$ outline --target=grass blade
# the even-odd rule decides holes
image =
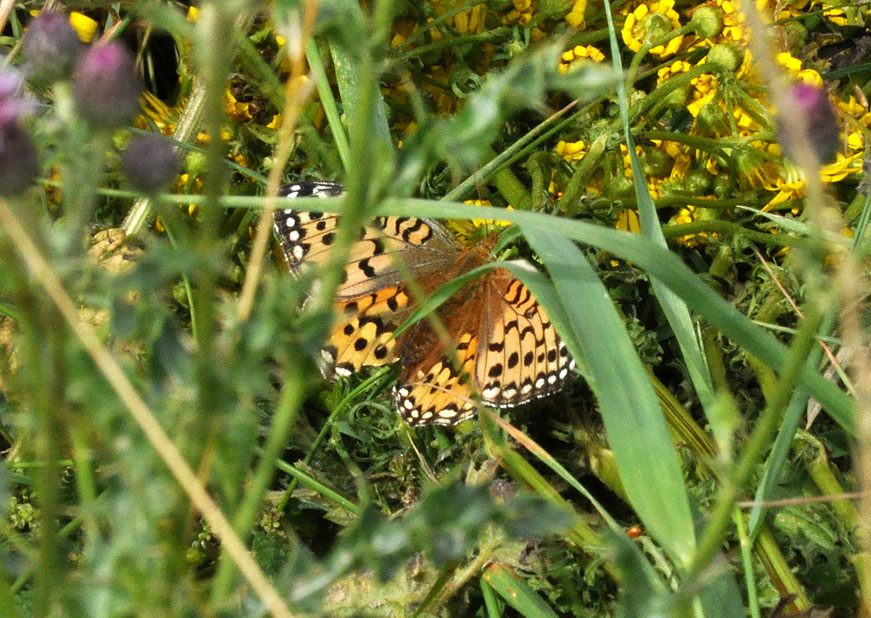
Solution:
[[[547,266],[564,309],[568,315],[572,329],[565,334],[565,338],[576,337],[583,348],[594,380],[593,388],[598,400],[610,444],[617,462],[623,484],[632,505],[647,527],[678,564],[688,564],[695,545],[693,523],[680,465],[655,393],[608,292],[581,251],[569,241],[559,236],[524,227],[525,236]],[[583,316],[580,311],[568,309],[583,307]],[[655,488],[650,481],[651,477],[656,479]]]

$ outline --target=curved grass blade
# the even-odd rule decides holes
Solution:
[[[689,375],[703,408],[707,412],[714,403],[714,396],[712,379],[687,306],[683,300],[656,277],[651,277],[651,287],[676,338],[684,359]],[[624,136],[631,163],[634,188],[638,207],[642,235],[667,250],[667,244],[661,228],[658,214],[643,176],[641,165],[636,152],[634,140],[630,131],[625,81],[617,84],[617,95]],[[617,46],[616,34],[611,16],[610,2],[605,1],[605,10],[608,15],[608,25],[614,71],[619,73],[623,70]]]
[[[615,230],[580,221],[563,219],[545,214],[444,202],[433,202],[425,200],[404,199],[400,200],[386,200],[380,204],[377,213],[425,217],[471,219],[489,218],[510,221],[527,229],[536,229],[602,249],[632,262],[660,280],[673,291],[693,310],[737,344],[777,372],[783,368],[787,351],[784,345],[729,304],[699,278],[675,255],[640,235]],[[818,372],[806,367],[800,375],[801,386],[822,404],[828,414],[850,435],[855,435],[853,399]]]
[[[694,526],[680,465],[657,398],[644,368],[639,360],[623,323],[606,289],[581,251],[570,241],[563,237],[524,227],[524,232],[531,245],[547,266],[563,308],[569,319],[571,329],[564,333],[564,339],[577,338],[577,345],[583,347],[594,382],[593,386],[605,424],[609,442],[620,470],[620,477],[632,505],[648,529],[678,565],[688,564],[695,548]]]
[[[557,614],[536,592],[507,565],[495,563],[487,567],[482,576],[483,581],[490,585],[497,594],[510,606],[526,618],[557,618]]]

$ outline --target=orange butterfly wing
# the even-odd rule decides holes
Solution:
[[[443,306],[440,315],[456,348],[454,353],[435,347],[438,352],[408,363],[403,355],[403,371],[394,390],[397,406],[409,424],[453,424],[473,415],[477,409],[477,400],[495,407],[513,407],[554,393],[562,388],[574,364],[564,344],[558,337],[545,312],[525,285],[505,269],[494,269],[465,288],[460,302]]]
[[[440,277],[452,264],[459,249],[455,239],[443,228],[420,219],[404,217],[378,217],[361,230],[359,238],[352,246],[337,297],[338,318],[321,352],[325,374],[331,378],[350,375],[364,367],[390,364],[396,360],[396,342],[393,333],[413,309],[398,262],[416,279]],[[298,273],[307,267],[322,265],[328,262],[340,216],[289,209],[275,212],[274,226],[290,270]],[[304,183],[284,188],[287,197],[308,196],[326,197],[340,195],[342,186],[333,183]]]

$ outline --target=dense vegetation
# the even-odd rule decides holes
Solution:
[[[236,2],[217,0],[196,6],[144,1],[129,4],[0,2],[0,416],[0,617],[41,616],[729,616],[871,616],[871,362],[866,313],[868,192],[863,169],[871,124],[866,4],[645,0],[610,3],[579,0]],[[508,264],[544,306],[578,366],[562,392],[514,409],[487,409],[456,426],[411,428],[399,417],[391,392],[400,370],[395,363],[327,381],[318,366],[345,260],[359,228],[377,214],[439,219],[465,245],[499,232],[495,258],[533,262],[538,270]],[[293,277],[271,234],[280,184],[340,179],[345,195],[294,200],[294,209],[342,212],[333,263]]]

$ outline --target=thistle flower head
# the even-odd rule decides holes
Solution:
[[[72,74],[73,68],[84,47],[78,36],[65,16],[58,13],[42,11],[30,24],[22,40],[21,52],[25,68],[32,82],[42,86],[66,79]]]
[[[94,127],[110,129],[119,128],[128,125],[140,108],[138,100],[142,87],[135,73],[134,58],[120,43],[112,42],[89,49],[82,57],[77,64],[73,77],[73,96],[77,111]]]
[[[153,134],[139,136],[133,139],[121,159],[121,166],[130,183],[136,190],[150,194],[159,192],[167,188],[178,174],[180,167],[180,160],[178,154],[169,141],[161,135]]]

